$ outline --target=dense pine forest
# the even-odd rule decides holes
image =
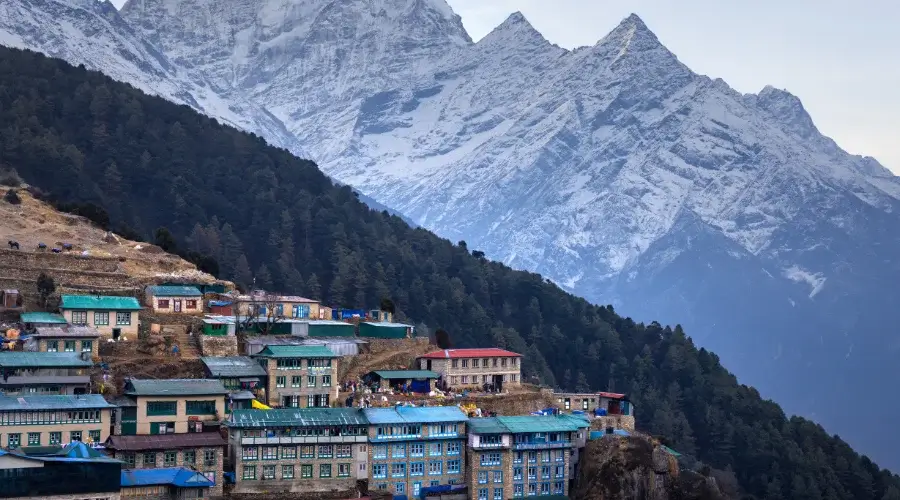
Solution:
[[[526,354],[525,379],[571,390],[607,389],[629,393],[636,405],[638,426],[668,438],[673,448],[690,455],[734,478],[746,498],[809,500],[855,499],[900,500],[900,480],[805,418],[787,418],[778,405],[762,399],[755,389],[740,385],[711,352],[696,348],[680,327],[640,324],[566,293],[538,275],[514,270],[486,259],[478,251],[408,226],[401,218],[367,208],[349,188],[336,186],[311,163],[266,145],[262,139],[223,126],[182,106],[176,106],[95,73],[29,52],[0,48],[0,170],[13,170],[59,205],[95,212],[94,217],[118,231],[163,245],[236,282],[316,297],[327,303],[374,308],[389,297],[402,315],[426,331],[447,330],[455,346],[500,346]]]

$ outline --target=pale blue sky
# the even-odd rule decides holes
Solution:
[[[481,38],[515,11],[521,11],[548,40],[566,48],[594,44],[632,12],[638,14],[668,48],[696,72],[723,79],[740,92],[757,92],[768,84],[785,89],[800,97],[818,127],[849,152],[873,156],[896,173],[900,173],[900,98],[900,2],[889,0],[757,0],[749,3],[719,0],[448,0],[475,40]],[[112,0],[119,6],[125,0]]]

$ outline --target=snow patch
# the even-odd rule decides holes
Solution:
[[[796,282],[808,284],[811,288],[809,295],[809,298],[813,298],[821,291],[825,284],[826,278],[822,273],[815,273],[805,270],[798,266],[795,265],[783,270],[784,276],[789,279]]]

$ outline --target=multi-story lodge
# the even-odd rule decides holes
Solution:
[[[109,458],[82,443],[76,442],[64,447],[39,448],[33,453],[24,454],[20,448],[10,452],[0,450],[0,498],[22,499],[29,498],[38,498],[42,500],[120,500],[122,462]]]
[[[215,484],[210,489],[210,495],[220,495],[222,491],[222,475],[226,440],[218,431],[219,422],[225,417],[225,397],[228,392],[218,380],[198,379],[167,379],[155,380],[127,379],[125,386],[125,396],[117,401],[119,408],[115,419],[116,433],[106,441],[106,448],[114,457],[122,460],[129,469],[192,467],[201,472]]]
[[[521,355],[516,353],[496,348],[486,348],[482,349],[447,349],[430,353],[418,358],[418,369],[433,371],[439,373],[443,384],[453,388],[474,386],[479,387],[488,384],[499,390],[507,386],[516,386],[520,385]]]
[[[37,446],[60,445],[76,441],[101,443],[108,437],[113,406],[106,402],[101,395],[90,394],[77,396],[54,395],[50,396],[26,396],[18,397],[0,396],[0,444],[10,449],[25,446]]]
[[[253,316],[298,319],[331,319],[331,308],[323,307],[318,301],[298,296],[291,296],[272,294],[263,291],[257,290],[247,295],[223,294],[222,298],[232,302],[232,307],[238,316]]]
[[[501,500],[531,496],[569,495],[572,451],[574,447],[583,443],[587,422],[579,423],[577,418],[566,415],[548,416],[514,416],[470,419],[468,425],[467,478],[470,498],[477,500]]]
[[[411,498],[418,498],[423,487],[457,484],[464,484],[464,472],[466,428],[467,416],[457,407],[408,407],[399,406],[392,408],[369,408],[363,410],[369,425],[369,488],[391,491],[395,496],[407,496]]]
[[[229,457],[235,472],[236,485],[233,491],[237,493],[272,492],[342,491],[353,489],[357,481],[368,478],[368,422],[362,410],[350,408],[320,408],[292,409],[235,410],[226,423],[229,429]]]
[[[261,351],[254,355],[266,369],[268,375],[266,388],[267,404],[276,407],[295,408],[330,407],[332,401],[336,399],[338,394],[337,367],[338,363],[337,356],[325,346],[295,345],[268,345]]]
[[[26,343],[26,350],[41,352],[87,352],[94,356],[98,356],[100,334],[96,329],[85,326],[76,326],[65,325],[61,326],[43,326],[35,328],[35,332]]]
[[[136,339],[139,325],[138,314],[142,308],[135,297],[108,296],[70,295],[62,295],[61,300],[60,311],[64,317],[70,324],[78,326],[90,326],[97,329],[102,336],[117,339],[122,335]]]
[[[4,377],[0,381],[0,390],[7,395],[74,395],[90,393],[90,369],[93,364],[90,352],[37,352],[7,351],[0,353],[0,368]]]

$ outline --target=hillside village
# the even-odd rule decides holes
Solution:
[[[635,433],[634,408],[627,395],[607,392],[580,394],[560,393],[522,381],[522,355],[489,345],[467,348],[440,346],[408,324],[397,321],[389,299],[378,305],[354,304],[354,308],[260,290],[240,291],[145,243],[131,242],[98,230],[80,218],[52,213],[29,197],[32,212],[44,218],[62,216],[71,236],[38,241],[35,231],[10,231],[9,248],[0,250],[0,323],[2,327],[0,418],[0,468],[19,471],[7,483],[14,496],[49,498],[245,498],[355,498],[366,496],[492,500],[531,497],[566,497],[576,489],[586,445],[594,439],[622,439]],[[678,453],[662,446],[674,458]]]

